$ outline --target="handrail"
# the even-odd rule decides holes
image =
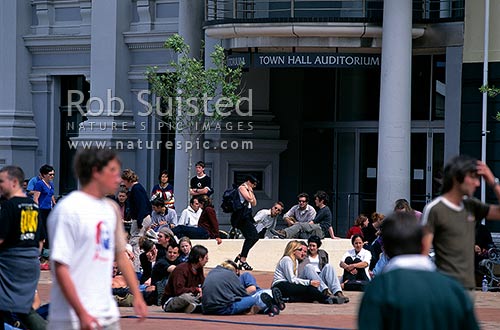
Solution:
[[[227,20],[251,22],[255,20],[281,21],[286,20],[344,20],[371,20],[382,21],[383,0],[205,0],[205,20],[208,24]],[[443,0],[439,1],[423,0],[413,0],[413,19],[418,22],[437,21],[464,21],[465,0]]]

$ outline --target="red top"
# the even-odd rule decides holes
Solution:
[[[347,233],[347,238],[350,238],[355,235],[361,235],[359,236],[363,237],[363,233],[361,227],[359,226],[354,226],[350,228]]]
[[[198,223],[198,227],[200,227],[206,229],[209,234],[210,239],[211,238],[219,238],[219,226],[215,211],[213,207],[212,206],[208,206],[203,209],[203,211],[200,216]]]

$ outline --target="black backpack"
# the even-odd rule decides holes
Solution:
[[[233,184],[232,188],[225,190],[222,197],[222,201],[221,208],[224,213],[232,213],[240,210],[246,205],[246,201],[243,203],[241,203],[237,185]]]

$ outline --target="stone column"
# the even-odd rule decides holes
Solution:
[[[87,111],[88,120],[84,122],[86,130],[80,130],[77,140],[92,141],[104,141],[113,147],[120,141],[125,147],[118,150],[124,167],[130,167],[137,171],[141,179],[145,174],[147,157],[143,154],[147,151],[134,148],[130,149],[126,147],[129,140],[137,140],[136,131],[133,115],[131,111],[131,102],[130,85],[128,77],[129,65],[129,51],[123,39],[123,32],[128,31],[130,23],[131,2],[119,0],[110,0],[104,1],[92,0],[91,33],[91,63],[90,67],[91,101]],[[135,162],[140,159],[140,163]]]
[[[200,58],[201,42],[203,38],[202,28],[203,18],[204,1],[196,0],[184,0],[179,2],[179,33],[190,47],[190,56]],[[204,152],[196,147],[191,150],[191,171],[189,171],[189,154],[184,148],[180,149],[176,149],[175,154],[175,172],[174,170],[176,208],[181,210],[188,205],[188,186],[189,178],[195,175],[194,168],[194,164],[200,160],[204,160]],[[176,134],[176,141],[181,141],[183,146],[189,138],[180,134]]]
[[[29,1],[0,1],[0,24],[5,30],[0,36],[0,48],[2,52],[2,59],[0,63],[0,134],[1,138],[0,145],[0,166],[7,164],[15,164],[23,167],[28,177],[35,172],[35,154],[38,143],[33,115],[31,88],[29,80],[29,75],[31,71],[31,57],[27,49],[24,45],[23,36],[31,33],[30,29],[32,16],[31,5]]]
[[[412,0],[385,0],[383,16],[382,55],[380,105],[379,132],[376,211],[386,213],[391,211],[395,200],[401,198],[410,199],[410,183],[411,175],[410,171],[411,101],[412,18]]]

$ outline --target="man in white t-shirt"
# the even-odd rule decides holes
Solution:
[[[147,307],[139,290],[137,279],[131,263],[125,253],[125,245],[124,232],[117,205],[104,196],[115,193],[120,183],[121,165],[115,153],[109,150],[91,148],[79,151],[75,158],[75,172],[82,188],[73,192],[63,199],[51,213],[48,220],[48,229],[51,240],[50,258],[53,283],[51,290],[51,302],[49,312],[49,329],[119,329],[119,311],[111,293],[113,263],[115,259],[134,297],[133,303],[135,312],[143,319],[147,314]]]

